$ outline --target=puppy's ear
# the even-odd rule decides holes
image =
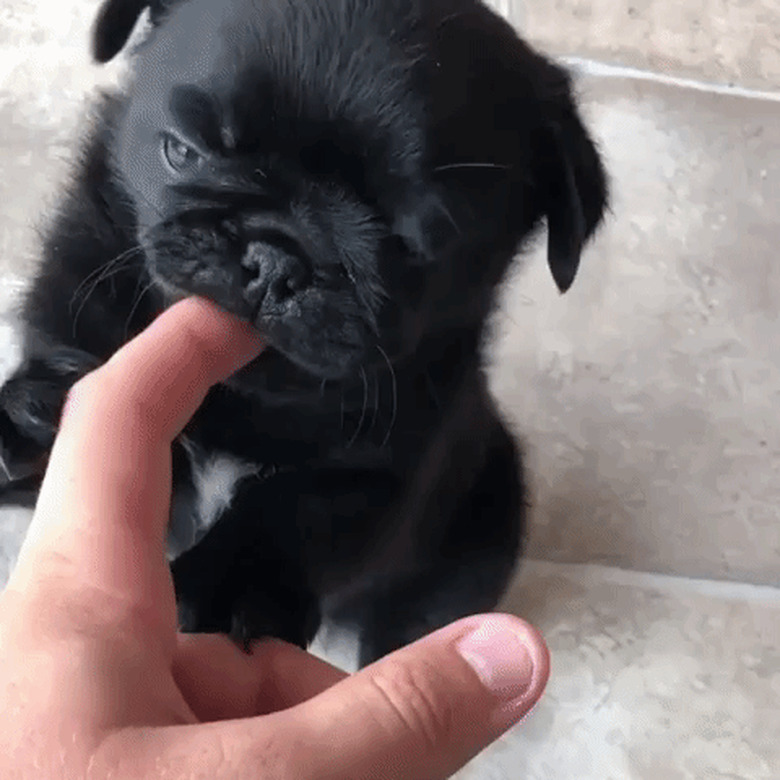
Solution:
[[[566,95],[564,112],[542,127],[540,143],[536,150],[536,181],[548,227],[548,263],[557,286],[563,294],[570,288],[578,270],[582,249],[601,221],[607,204],[607,183],[603,164],[594,144],[581,122],[573,105]]]
[[[157,25],[164,14],[178,0],[105,0],[100,8],[92,29],[92,54],[96,62],[105,63],[114,58],[123,48],[130,36],[138,19],[144,10],[149,6],[151,23]]]
[[[139,17],[145,8],[150,4],[150,0],[105,0],[100,8],[92,30],[92,53],[95,60],[100,63],[106,63],[115,57],[126,43]]]
[[[514,28],[485,5],[475,3],[458,13],[446,16],[437,29],[436,103],[433,114],[437,121],[438,157],[443,163],[465,161],[507,168],[514,192],[508,218],[521,229],[546,216],[549,228],[549,264],[556,283],[562,293],[570,287],[578,269],[581,250],[601,220],[607,199],[606,177],[598,152],[582,124],[573,99],[569,76],[564,70],[536,52],[520,38]]]

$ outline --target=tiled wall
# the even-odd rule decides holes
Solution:
[[[773,0],[530,0],[525,3],[525,14],[513,17],[522,22],[532,38],[555,53],[576,54],[601,60],[720,83],[732,83],[759,88],[777,88],[780,84],[780,3]],[[511,13],[517,13],[515,0],[507,4]]]
[[[584,110],[609,162],[614,188],[613,214],[584,259],[581,274],[568,296],[557,297],[540,251],[528,258],[508,289],[500,318],[502,336],[496,345],[492,384],[514,426],[525,439],[534,486],[531,556],[569,562],[600,562],[627,568],[773,584],[780,582],[780,271],[780,96],[681,87],[650,75],[649,80],[586,74],[577,81]],[[527,35],[542,48],[575,56],[655,66],[661,51],[668,55],[662,76],[738,79],[743,88],[756,83],[767,93],[780,70],[780,6],[757,3],[730,3],[723,16],[704,14],[704,3],[526,2]],[[683,5],[691,15],[700,7],[703,26],[681,22]],[[738,13],[757,24],[732,24],[728,37],[721,28]]]

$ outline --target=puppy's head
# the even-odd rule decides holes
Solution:
[[[142,10],[150,8],[153,29],[135,55],[134,78],[114,137],[114,163],[134,206],[151,276],[173,298],[200,293],[254,323],[283,357],[312,377],[345,377],[373,359],[410,354],[425,335],[448,328],[479,327],[494,289],[519,242],[546,215],[549,229],[549,258],[554,278],[563,291],[573,282],[582,246],[599,221],[605,204],[605,181],[599,158],[575,111],[565,74],[528,49],[509,27],[478,2],[400,0],[106,0],[95,27],[95,57],[106,61],[122,48]]]

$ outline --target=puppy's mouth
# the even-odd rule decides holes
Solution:
[[[244,321],[257,331],[264,339],[267,345],[261,354],[251,364],[258,363],[263,360],[267,360],[269,355],[279,354],[268,335],[258,324],[259,319],[257,309],[253,310],[248,306],[237,306],[226,300],[227,296],[223,296],[218,293],[209,293],[202,290],[188,290],[172,282],[156,270],[152,263],[147,268],[152,281],[162,293],[165,309],[169,308],[180,301],[193,296],[205,298],[220,308]]]
[[[295,384],[299,384],[307,377],[316,382],[343,379],[358,370],[366,348],[364,343],[369,339],[363,328],[353,322],[349,339],[340,341],[327,339],[323,333],[304,325],[302,320],[290,318],[284,323],[262,311],[261,307],[251,304],[242,296],[232,295],[229,290],[192,284],[186,288],[164,276],[150,262],[149,271],[152,281],[162,291],[165,309],[185,298],[195,295],[208,299],[219,307],[251,325],[263,338],[267,346],[261,354],[239,372],[243,384],[263,384],[262,377],[274,373],[280,376],[295,377]]]

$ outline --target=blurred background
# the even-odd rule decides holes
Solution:
[[[586,253],[573,290],[561,298],[553,286],[541,247],[522,258],[504,290],[489,357],[492,387],[509,422],[524,444],[533,489],[529,550],[503,606],[542,628],[553,652],[553,674],[547,696],[527,721],[462,772],[463,780],[655,779],[774,780],[780,776],[780,24],[780,5],[772,0],[491,0],[533,44],[571,66],[586,119],[598,140],[613,179],[613,214]],[[89,64],[86,41],[98,0],[0,0],[0,380],[15,362],[14,303],[35,261],[35,226],[58,190],[93,87],[121,80],[123,62],[100,69]],[[0,511],[0,584],[4,582],[29,517],[21,510]],[[349,643],[324,635],[319,650],[349,665]]]

